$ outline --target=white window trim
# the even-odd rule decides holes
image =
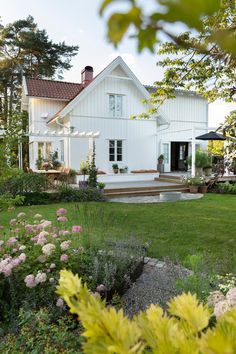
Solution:
[[[125,97],[124,99],[125,95],[124,94],[116,93],[111,93],[111,92],[107,94],[108,98],[108,117],[111,118],[123,118],[124,116],[124,107]],[[115,100],[115,113],[114,115],[110,114],[112,113],[110,109],[110,96],[114,96]],[[122,98],[121,101],[121,114],[119,115],[117,115],[116,106],[116,101],[118,96]]]
[[[108,139],[108,160],[110,164],[114,164],[115,163],[119,164],[123,164],[125,159],[124,158],[124,139]],[[117,161],[117,141],[121,141],[122,143],[122,160]],[[110,141],[114,141],[115,142],[114,153],[115,157],[114,161],[110,161]]]

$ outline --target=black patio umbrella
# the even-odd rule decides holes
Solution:
[[[210,132],[196,137],[195,139],[200,140],[226,140],[226,138],[221,134],[217,133],[213,131],[210,131]]]

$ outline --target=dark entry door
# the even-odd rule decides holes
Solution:
[[[172,142],[171,145],[171,170],[174,171],[182,171],[186,170],[186,159],[188,155],[188,143],[186,142]]]

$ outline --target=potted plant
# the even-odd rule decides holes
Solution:
[[[200,178],[198,177],[184,177],[182,181],[182,183],[188,185],[189,187],[190,193],[197,193],[198,191],[198,189],[202,182]]]
[[[208,154],[202,150],[200,149],[196,151],[195,158],[195,164],[196,172],[195,170],[196,177],[201,177],[203,174],[203,167],[206,166],[209,160],[208,159]],[[189,156],[187,159],[188,165],[192,166],[192,156]]]
[[[212,174],[212,164],[208,164],[203,168],[205,176],[211,176]]]
[[[164,160],[164,156],[162,153],[158,158],[158,164],[161,164],[159,165],[163,164]]]
[[[50,161],[45,160],[42,165],[42,167],[46,170],[44,171],[48,171],[50,169],[51,165],[49,162]]]
[[[116,163],[112,165],[113,171],[115,174],[118,174],[119,170],[118,163],[117,165]]]
[[[74,169],[70,169],[68,173],[68,183],[73,184],[77,183],[76,182],[76,177],[77,173]]]
[[[206,181],[204,177],[201,177],[200,179],[200,183],[201,183],[198,188],[198,192],[203,194],[207,193],[208,186],[206,185]]]
[[[103,194],[104,194],[105,183],[101,182],[98,182],[97,187],[98,185],[98,188],[102,195]]]
[[[82,160],[80,164],[80,172],[82,173],[83,177],[83,181],[79,181],[79,187],[82,188],[87,188],[88,184],[88,180],[87,182],[85,179],[86,174],[88,174],[89,166],[88,161],[86,161]]]

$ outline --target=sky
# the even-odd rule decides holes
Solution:
[[[99,72],[115,58],[120,55],[143,84],[153,84],[153,82],[162,78],[163,70],[157,67],[156,63],[158,59],[157,55],[145,50],[141,54],[137,52],[135,41],[126,37],[116,50],[113,45],[107,41],[106,34],[106,26],[105,19],[100,17],[98,13],[99,6],[102,0],[0,0],[0,12],[1,20],[3,25],[16,20],[25,18],[29,15],[33,16],[40,29],[46,29],[50,39],[56,42],[65,41],[67,45],[79,45],[78,55],[72,61],[73,68],[68,72],[64,72],[64,81],[80,82],[81,74],[81,70],[87,65],[93,66],[95,75]],[[221,102],[217,102],[209,105],[209,126],[216,127],[232,109],[236,109],[236,104],[225,104]],[[150,4],[154,0],[149,0]]]

